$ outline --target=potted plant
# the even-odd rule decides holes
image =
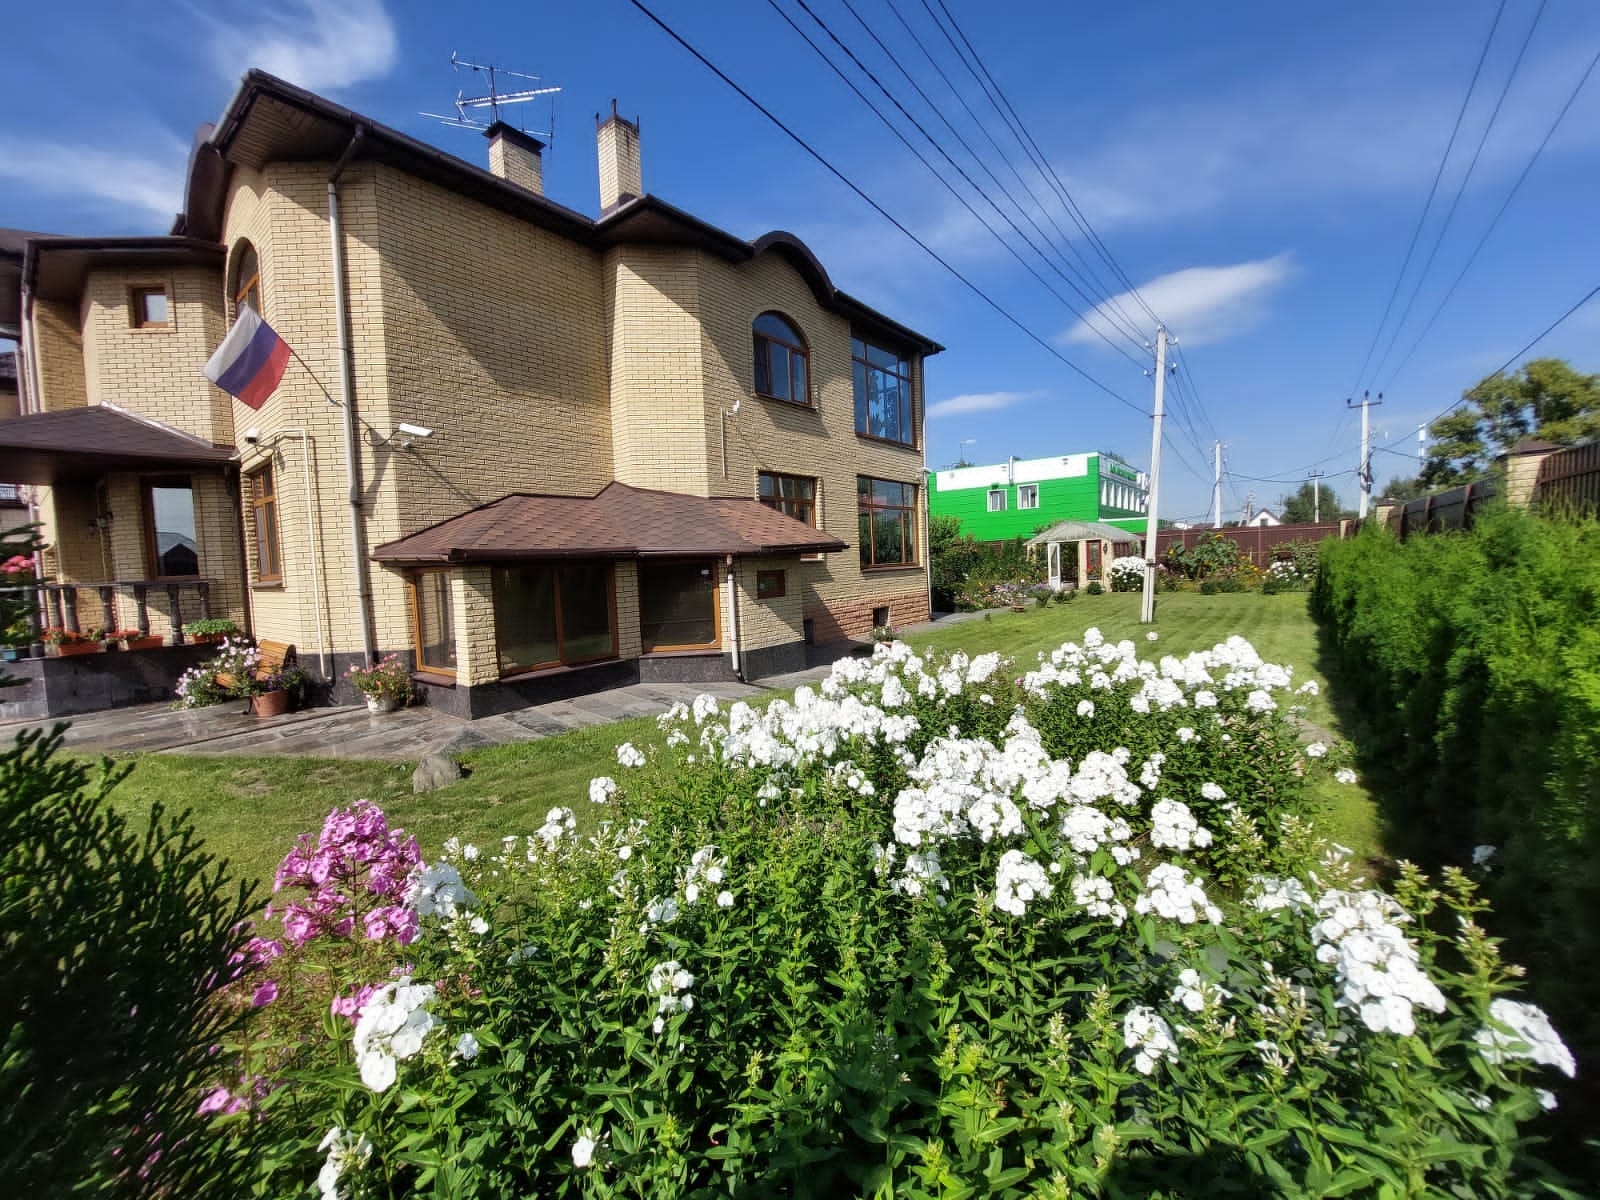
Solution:
[[[274,716],[303,707],[310,687],[310,677],[305,670],[295,665],[287,665],[277,673],[257,680],[261,690],[252,697],[252,710],[258,717]]]
[[[369,710],[375,713],[391,712],[409,702],[413,687],[409,670],[396,654],[391,653],[370,668],[352,667],[347,673],[347,678],[366,698]]]
[[[117,638],[122,644],[123,648],[129,651],[161,648],[164,644],[164,640],[161,636],[144,633],[136,629],[130,629],[113,632],[107,638]]]
[[[7,661],[17,661],[32,641],[33,633],[29,622],[25,617],[15,621],[0,632],[0,657]]]
[[[81,632],[52,627],[43,631],[42,639],[56,657],[65,657],[104,652],[102,631],[97,629]]]
[[[198,644],[218,643],[229,637],[239,636],[242,632],[236,623],[226,618],[206,618],[186,623],[181,627],[185,637]]]

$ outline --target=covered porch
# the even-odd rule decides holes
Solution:
[[[1111,590],[1107,570],[1119,547],[1137,552],[1141,542],[1138,535],[1105,522],[1063,521],[1051,526],[1030,539],[1026,544],[1031,555],[1042,549],[1047,555],[1048,579],[1052,590],[1058,593],[1073,586],[1085,587],[1092,582],[1099,582],[1106,590]]]

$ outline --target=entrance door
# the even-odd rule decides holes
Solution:
[[[1047,546],[1048,582],[1053,592],[1059,593],[1062,589],[1061,554],[1061,544],[1057,542],[1049,542]]]

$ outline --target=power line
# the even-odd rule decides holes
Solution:
[[[1400,316],[1393,328],[1388,342],[1373,369],[1374,377],[1379,374],[1393,349],[1422,289],[1480,159],[1485,145],[1493,129],[1546,7],[1547,0],[1541,0],[1508,74],[1440,226],[1429,252]]]
[[[820,165],[1007,321],[1047,352],[1097,389],[1141,416],[1149,415],[1140,408],[1063,355],[893,216],[837,167],[665,22],[640,0],[628,0],[634,7],[770,121]]]
[[[1384,390],[1391,388],[1424,340],[1464,279],[1530,173],[1583,90],[1600,61],[1600,52],[1596,52],[1541,141],[1524,167],[1459,272],[1448,288],[1415,341],[1411,345],[1394,370]]]
[[[982,225],[1043,286],[1075,316],[1087,323],[1085,315],[1040,275],[1022,255],[937,169],[824,51],[774,0],[768,0],[769,5],[874,115],[878,118],[969,214]],[[1094,309],[1096,302],[1055,266],[1040,249],[944,149],[816,14],[803,0],[796,0],[801,8],[830,38],[961,177],[1027,245]],[[1096,328],[1095,333],[1110,347],[1136,366],[1143,363]]]
[[[1383,312],[1350,391],[1352,395],[1359,391],[1362,380],[1366,377],[1367,368],[1387,323],[1431,208],[1463,121],[1506,6],[1507,0],[1501,0],[1474,69],[1465,95],[1423,206]]]

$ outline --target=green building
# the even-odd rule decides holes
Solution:
[[[1140,533],[1146,528],[1148,505],[1148,476],[1107,452],[1089,452],[1033,459],[1012,459],[996,465],[955,467],[928,473],[928,499],[931,516],[952,516],[960,519],[963,532],[984,543],[1030,536],[1044,527],[1063,520],[1099,521]]]

